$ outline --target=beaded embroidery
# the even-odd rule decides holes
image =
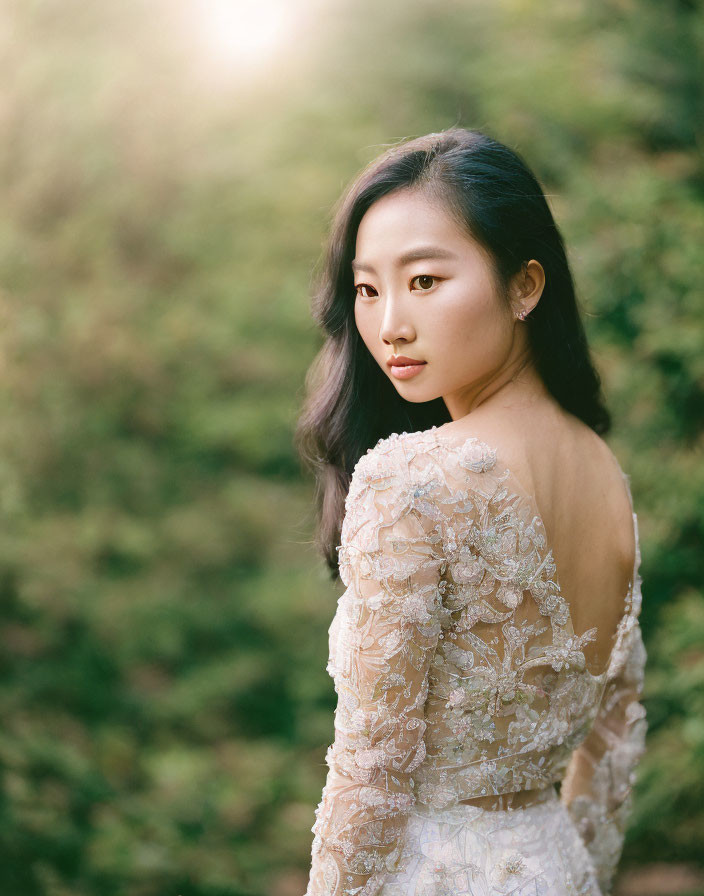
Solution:
[[[636,766],[644,747],[645,713],[640,703],[645,657],[638,619],[641,604],[637,520],[635,513],[636,559],[626,604],[607,669],[597,675],[587,670],[583,646],[596,637],[596,627],[576,636],[568,605],[555,578],[555,564],[539,514],[510,471],[498,463],[496,450],[477,438],[445,439],[433,428],[422,432],[394,434],[377,442],[356,464],[350,484],[338,553],[344,591],[329,631],[329,671],[338,695],[334,740],[325,757],[330,770],[313,826],[312,867],[306,896],[375,896],[398,866],[409,812],[415,808],[444,811],[471,797],[495,795],[498,800],[518,791],[540,790],[562,780],[561,799],[582,838],[603,892],[607,893],[621,851]],[[525,868],[509,857],[496,871],[503,882]]]

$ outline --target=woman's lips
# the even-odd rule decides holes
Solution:
[[[419,359],[415,359],[407,356],[399,355],[398,356],[394,355],[387,359],[387,365],[392,366],[400,366],[408,364],[417,364],[424,363]]]
[[[422,371],[426,365],[426,362],[419,362],[415,363],[406,363],[395,365],[390,365],[391,372],[393,376],[399,379],[407,379],[416,375]]]

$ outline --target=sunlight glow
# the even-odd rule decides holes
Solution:
[[[214,63],[232,68],[244,67],[249,68],[264,63],[283,45],[285,37],[293,23],[292,14],[296,6],[288,0],[208,0],[200,0],[194,11],[206,53]]]

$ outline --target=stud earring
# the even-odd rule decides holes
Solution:
[[[528,312],[526,309],[524,309],[515,316],[520,320],[524,320]]]

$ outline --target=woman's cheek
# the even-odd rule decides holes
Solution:
[[[373,316],[368,309],[360,308],[358,303],[354,312],[356,327],[363,341],[370,351],[374,352],[375,345],[372,337],[373,323]]]

